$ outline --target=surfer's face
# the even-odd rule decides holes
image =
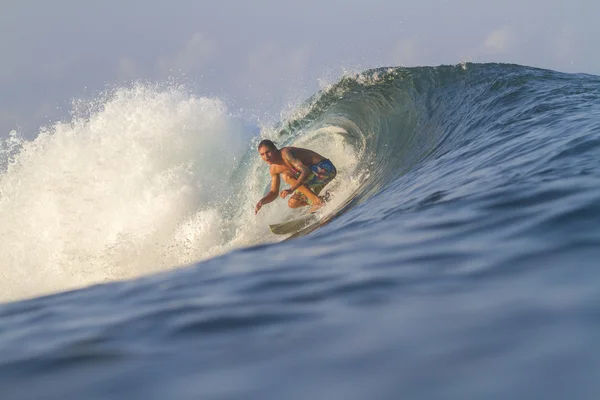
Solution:
[[[269,164],[273,163],[274,153],[273,149],[271,149],[265,146],[264,146],[259,149],[259,153],[262,159]]]

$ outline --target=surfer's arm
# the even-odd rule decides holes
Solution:
[[[255,215],[261,209],[263,205],[267,204],[273,201],[278,197],[280,186],[280,175],[277,173],[272,173],[271,176],[272,180],[271,183],[271,187],[269,191],[257,204],[255,208]]]

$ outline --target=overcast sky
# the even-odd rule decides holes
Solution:
[[[18,128],[28,136],[34,135],[40,125],[68,115],[71,99],[88,97],[108,86],[126,85],[133,80],[164,81],[170,76],[185,77],[187,84],[198,95],[215,96],[224,100],[232,112],[277,116],[286,105],[299,102],[318,90],[320,81],[333,82],[345,71],[357,72],[371,67],[456,64],[462,61],[485,62],[508,62],[569,72],[582,72],[600,75],[600,0],[511,0],[497,1],[475,0],[198,0],[113,0],[95,1],[73,0],[0,0],[0,136],[4,137],[12,129]]]

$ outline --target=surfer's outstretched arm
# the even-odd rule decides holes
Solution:
[[[278,197],[280,186],[280,174],[271,172],[271,178],[272,178],[270,191],[256,204],[255,209],[255,213],[256,215],[263,205],[267,204],[273,201]]]

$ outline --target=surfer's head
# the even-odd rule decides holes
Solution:
[[[263,160],[269,164],[271,164],[278,151],[277,147],[275,145],[271,140],[265,139],[260,142],[258,146],[258,150],[260,155]]]
[[[277,150],[277,148],[274,143],[270,140],[269,139],[265,139],[261,141],[258,146],[258,150],[260,151],[261,147],[266,147],[272,150]]]

